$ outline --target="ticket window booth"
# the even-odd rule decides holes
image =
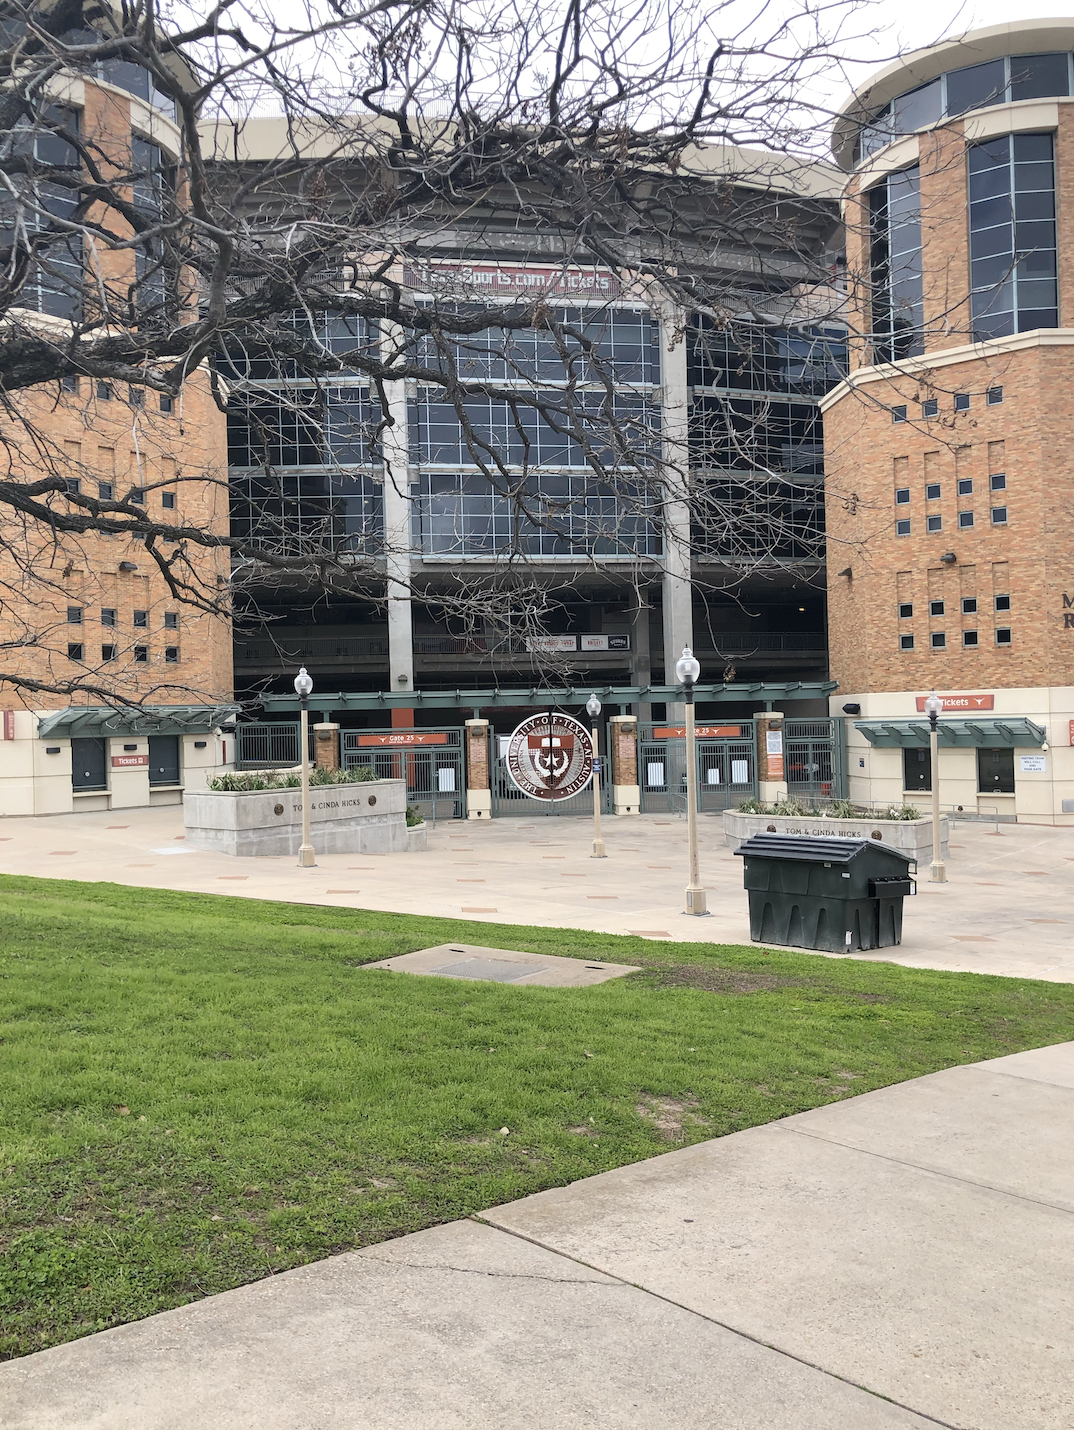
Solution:
[[[1013,748],[1007,747],[990,748],[981,746],[977,751],[978,792],[982,794],[1015,794],[1015,753]]]
[[[908,747],[903,749],[904,780],[902,785],[906,793],[931,792],[932,785],[931,756],[929,747]]]

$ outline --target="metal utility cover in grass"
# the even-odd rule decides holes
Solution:
[[[438,946],[362,966],[417,974],[459,979],[555,987],[572,987],[593,985],[637,971],[636,967],[485,947],[459,943]]]

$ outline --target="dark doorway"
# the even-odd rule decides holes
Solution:
[[[903,753],[904,773],[904,790],[908,792],[930,792],[932,787],[931,770],[931,756],[929,748],[905,748]]]
[[[1012,748],[979,748],[977,752],[978,782],[978,790],[982,793],[996,793],[1013,794],[1015,790],[1014,752]]]
[[[179,736],[149,736],[149,782],[151,786],[158,785],[172,786],[180,784],[179,757]]]
[[[107,790],[106,748],[104,739],[95,737],[72,738],[72,784],[74,790]]]

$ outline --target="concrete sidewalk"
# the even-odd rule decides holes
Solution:
[[[686,821],[656,814],[604,821],[608,859],[590,860],[592,823],[581,817],[500,819],[486,823],[443,822],[430,829],[428,853],[377,856],[319,855],[316,869],[299,869],[294,856],[246,858],[186,849],[181,806],[0,820],[0,873],[27,874],[287,901],[461,918],[478,922],[576,928],[673,940],[750,943],[741,861],[724,844],[722,819],[708,815],[700,819],[701,871],[714,917],[694,920],[681,914],[687,872]],[[929,885],[923,872],[918,897],[906,900],[902,945],[857,957],[923,967],[1074,982],[1074,828],[1005,824],[997,834],[987,827],[960,824],[952,834],[948,885]]]
[[[905,1430],[939,1425],[967,1430],[1070,1430],[1074,1407],[1074,1042],[929,1076],[637,1164],[432,1230],[339,1257],[0,1367],[0,1424],[7,1430],[609,1430]]]

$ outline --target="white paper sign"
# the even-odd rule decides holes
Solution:
[[[707,783],[710,785],[718,785],[721,783],[720,772],[719,768],[711,768],[707,770]]]
[[[455,792],[455,770],[451,767],[441,768],[437,771],[438,788],[439,792]]]
[[[650,788],[655,787],[663,787],[665,782],[665,767],[663,762],[648,762],[646,767],[647,771],[647,783]]]
[[[768,730],[766,733],[766,748],[768,756],[775,756],[782,755],[783,751],[783,735],[781,730]]]
[[[527,637],[526,642],[527,651],[533,653],[560,653],[573,652],[577,650],[577,637],[573,635],[565,636],[551,636]]]
[[[1045,773],[1047,768],[1046,756],[1042,755],[1024,755],[1019,757],[1019,763],[1020,771],[1024,773],[1031,772],[1036,772]]]
[[[746,760],[732,760],[731,764],[732,774],[732,783],[737,784],[746,784],[750,782],[749,767],[749,762]]]

